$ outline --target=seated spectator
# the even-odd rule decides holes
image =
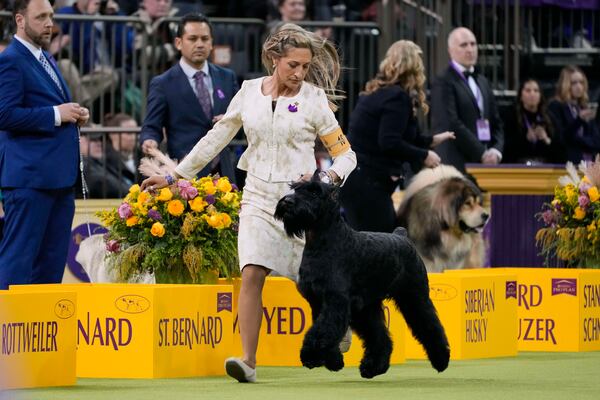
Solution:
[[[273,32],[279,29],[284,24],[289,22],[296,23],[308,20],[306,9],[306,4],[305,0],[278,0],[278,8],[280,16],[280,19],[273,19],[267,26],[269,32]],[[313,31],[323,38],[330,39],[332,35],[332,30],[329,26],[324,28],[317,28]]]
[[[126,167],[127,173],[123,176],[130,185],[137,179],[131,179],[137,177],[137,169],[140,156],[137,144],[136,132],[114,132],[109,134],[110,142],[110,146],[107,147],[107,151],[114,154],[114,161],[122,164]],[[138,124],[132,116],[124,113],[117,113],[119,114],[105,116],[104,122],[104,126],[109,127],[132,128],[137,128]],[[108,159],[112,158],[107,156]]]
[[[524,163],[528,164],[545,163],[563,163],[565,158],[564,149],[561,144],[560,137],[555,131],[554,126],[547,112],[546,100],[541,92],[539,83],[533,79],[528,79],[521,84],[518,93],[514,110],[505,120],[506,125],[505,134],[505,146],[504,163]]]
[[[164,19],[179,15],[179,10],[172,6],[172,0],[141,0],[140,9],[131,16],[139,17],[144,23],[143,27],[138,24],[135,25],[137,31],[135,43],[135,50],[138,54],[138,60],[144,53],[148,58],[148,63],[153,74],[160,74],[170,67],[173,63],[177,61],[178,53],[174,45],[174,40],[176,36],[177,22],[167,23]],[[148,41],[143,49],[143,30],[147,34]]]
[[[576,164],[583,160],[592,161],[600,149],[600,134],[596,120],[597,112],[597,103],[589,103],[588,82],[582,70],[574,66],[567,66],[562,69],[557,86],[555,99],[549,105],[549,111],[566,150],[566,159]]]
[[[92,102],[112,87],[118,83],[118,75],[115,69],[122,61],[120,56],[125,45],[133,40],[133,32],[129,32],[129,36],[123,35],[123,25],[119,24],[114,27],[101,21],[64,21],[61,25],[62,34],[61,38],[63,49],[67,54],[58,61],[58,65],[72,93],[73,101],[90,106]],[[58,9],[57,14],[74,15],[99,15],[101,11],[105,15],[118,15],[119,7],[114,0],[108,0],[105,7],[101,10],[101,0],[77,0],[73,5]],[[111,56],[115,57],[116,65],[111,65]],[[69,42],[68,49],[64,49]],[[111,49],[115,49],[112,55]]]

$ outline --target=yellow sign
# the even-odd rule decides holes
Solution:
[[[223,362],[230,355],[232,339],[232,285],[165,285],[115,284],[58,285],[14,286],[10,290],[18,291],[68,288],[77,290],[79,302],[77,334],[77,377],[126,378],[156,378],[219,375],[224,375]]]
[[[0,340],[1,344],[0,359],[0,390],[7,389],[74,385],[76,381],[76,317],[77,307],[76,294],[72,292],[48,293],[13,293],[9,291],[0,291]]]
[[[518,330],[519,350],[526,351],[600,351],[600,270],[574,269],[528,268],[494,268],[457,271],[463,274],[474,274],[479,275],[502,272],[516,274],[516,285],[514,296],[518,302]]]
[[[258,364],[266,366],[301,366],[299,355],[305,333],[312,324],[312,316],[310,306],[297,290],[294,282],[288,279],[272,277],[266,280],[263,291],[263,315],[257,355]],[[384,315],[394,344],[394,348],[391,358],[391,364],[399,364],[405,361],[404,347],[406,326],[404,320],[391,303],[384,302]],[[358,365],[363,354],[362,341],[354,334],[350,351],[344,354],[345,365],[350,366]],[[242,354],[241,342],[239,334],[239,326],[237,318],[237,305],[240,283],[239,279],[233,281],[234,289],[234,308],[235,312],[234,329],[233,354]],[[224,279],[220,282],[229,282]]]
[[[506,274],[491,274],[483,276],[477,276],[453,274],[441,274],[429,273],[430,296],[437,310],[449,341],[451,352],[451,359],[467,359],[512,356],[517,355],[517,300],[512,295],[512,288],[507,282],[516,281],[515,276]],[[407,358],[426,359],[422,346],[412,336],[407,336]]]

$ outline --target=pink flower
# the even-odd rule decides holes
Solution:
[[[120,249],[120,243],[116,240],[113,239],[106,242],[106,250],[113,253],[118,252]]]
[[[118,211],[118,213],[121,218],[122,219],[126,219],[134,215],[133,214],[131,207],[128,203],[123,203],[119,206]]]
[[[580,193],[583,194],[587,193],[588,189],[592,187],[592,185],[588,183],[582,182],[579,188]]]
[[[542,213],[542,217],[544,222],[547,226],[550,226],[555,221],[555,217],[554,213],[550,210],[547,210]]]
[[[179,193],[182,198],[186,200],[191,200],[195,198],[198,194],[198,190],[190,184],[187,181],[188,185],[179,186]]]
[[[588,196],[584,195],[580,195],[578,199],[579,206],[582,208],[585,208],[590,204],[590,200]]]

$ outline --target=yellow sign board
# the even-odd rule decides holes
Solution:
[[[0,340],[1,344],[0,359],[0,390],[53,386],[67,386],[76,384],[76,309],[77,302],[75,292],[47,293],[13,293],[9,291],[0,291]]]
[[[223,362],[230,354],[232,339],[232,285],[161,285],[123,284],[65,284],[59,285],[31,285],[10,287],[15,291],[42,290],[52,287],[57,290],[76,289],[79,301],[77,332],[77,377],[126,378],[156,378],[219,375],[224,375]]]
[[[480,276],[429,273],[430,295],[448,337],[451,351],[451,360],[513,356],[517,355],[517,299],[513,295],[513,288],[508,283],[516,280],[515,275],[501,274],[492,274]],[[406,358],[426,359],[426,356],[421,345],[411,336],[407,336]]]
[[[483,275],[484,274],[504,272],[516,274],[516,287],[514,295],[518,303],[518,345],[520,351],[552,351],[567,352],[600,350],[600,270],[538,268],[494,268],[457,271],[451,273]]]
[[[312,324],[311,307],[297,290],[295,282],[286,278],[270,277],[266,279],[263,291],[263,318],[261,327],[257,357],[258,364],[265,366],[301,366],[299,354],[305,334]],[[391,358],[391,364],[399,364],[405,361],[404,347],[406,331],[406,325],[401,315],[391,303],[384,302],[384,314],[394,345],[394,349]],[[362,341],[354,334],[350,351],[344,354],[345,366],[355,366],[359,364],[363,354]],[[235,318],[233,327],[234,331],[233,354],[242,354],[241,341],[239,335],[239,326],[237,316],[237,305],[240,283],[239,279],[233,281],[234,289],[234,302]],[[225,284],[228,280],[220,280]]]

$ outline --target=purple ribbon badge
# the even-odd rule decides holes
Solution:
[[[222,100],[226,97],[225,96],[224,92],[220,89],[216,89],[217,97]]]
[[[564,294],[568,295],[577,296],[577,279],[554,279],[553,277],[551,286],[552,288],[552,296],[557,295]]]
[[[290,104],[288,105],[288,109],[289,111],[294,113],[298,111],[298,107],[299,103],[298,102],[294,102],[296,103]]]
[[[511,297],[516,299],[517,297],[517,281],[506,281],[506,293],[505,297],[506,299],[511,298]]]
[[[232,293],[230,292],[221,292],[217,293],[217,312],[223,311],[223,310],[232,312]]]

